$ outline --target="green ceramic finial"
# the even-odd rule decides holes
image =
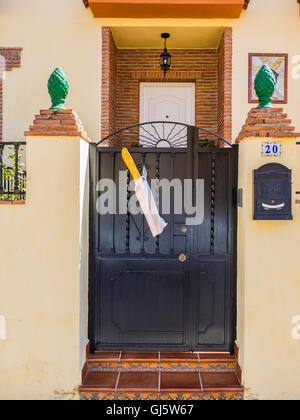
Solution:
[[[52,105],[51,109],[65,109],[65,100],[69,92],[69,83],[67,78],[62,69],[58,67],[54,71],[51,75],[48,82],[48,91],[51,97]]]
[[[271,108],[272,97],[275,90],[276,82],[276,78],[273,72],[269,66],[263,65],[257,74],[255,81],[255,90],[259,100],[259,104],[258,108]]]

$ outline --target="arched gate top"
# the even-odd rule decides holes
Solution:
[[[97,147],[106,142],[111,145],[134,146],[153,148],[165,147],[176,148],[184,148],[188,146],[188,139],[191,132],[196,133],[200,146],[205,147],[224,147],[224,145],[231,147],[233,146],[221,136],[206,129],[177,122],[155,121],[153,122],[149,122],[137,124],[119,130],[105,137],[97,143]]]

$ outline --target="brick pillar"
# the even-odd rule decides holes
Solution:
[[[84,140],[90,141],[81,121],[78,116],[73,110],[67,109],[61,110],[41,110],[39,115],[35,115],[34,123],[29,127],[29,131],[25,131],[25,136],[35,136],[70,137],[79,137]]]
[[[224,30],[218,50],[218,134],[223,137],[228,141],[231,142],[232,138],[232,28],[224,28]]]
[[[117,49],[111,31],[109,27],[104,27],[102,30],[102,108],[101,131],[101,136],[103,138],[113,133],[117,130],[116,121],[116,80],[117,76],[116,74],[117,70],[116,69],[117,65],[116,60]]]
[[[245,138],[261,137],[274,139],[275,138],[292,138],[294,139],[300,136],[298,133],[295,133],[295,127],[291,125],[292,120],[288,119],[287,114],[283,112],[283,108],[272,108],[268,109],[253,108],[249,112],[244,125],[235,142],[238,143]]]

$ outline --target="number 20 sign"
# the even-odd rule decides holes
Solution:
[[[266,142],[261,144],[261,155],[264,156],[281,156],[282,154],[282,143],[274,142]]]

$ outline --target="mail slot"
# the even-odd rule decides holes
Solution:
[[[264,165],[254,171],[254,220],[292,220],[293,218],[291,208],[291,170],[283,165],[276,163],[271,163]]]

